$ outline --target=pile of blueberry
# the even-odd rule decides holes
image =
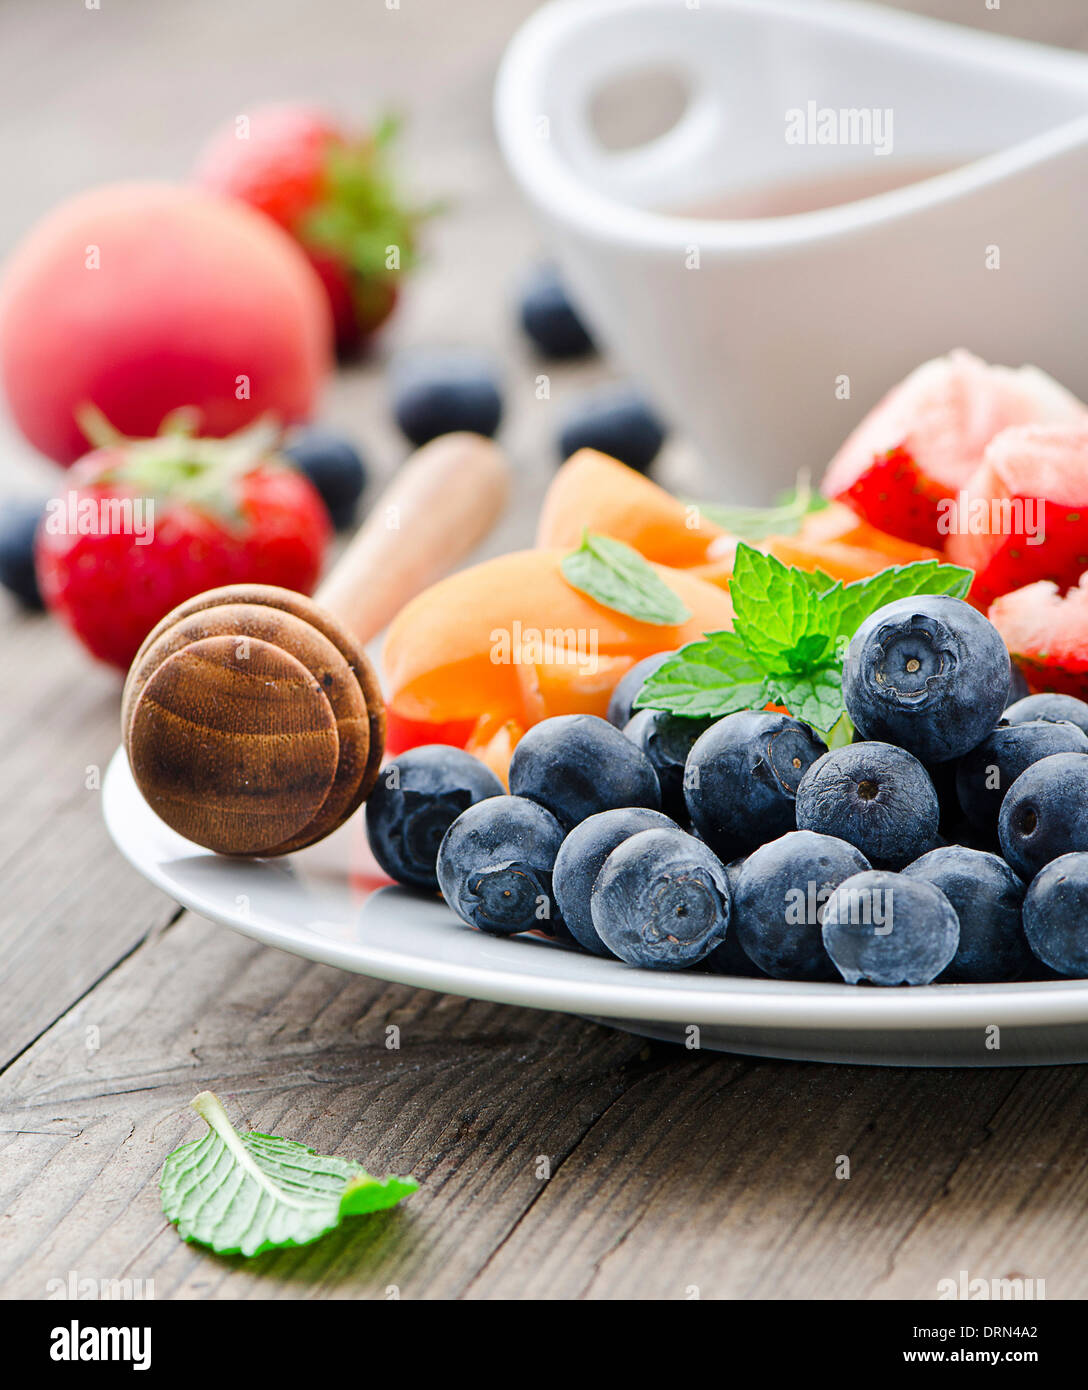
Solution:
[[[640,663],[616,686],[606,719],[577,714],[546,719],[525,733],[510,763],[510,795],[488,769],[464,751],[436,744],[407,752],[388,765],[366,809],[369,841],[380,864],[397,882],[441,893],[462,921],[500,935],[536,930],[603,957],[657,970],[699,967],[721,974],[887,985],[1088,975],[1088,704],[1069,695],[1040,694],[1007,702],[1016,689],[1002,637],[982,615],[958,598],[922,597],[894,601],[866,619],[851,641],[843,667],[843,700],[856,731],[853,742],[830,750],[808,725],[781,712],[748,709],[711,722],[632,708],[643,682],[665,655]]]

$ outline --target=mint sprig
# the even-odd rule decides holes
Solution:
[[[343,1218],[390,1208],[419,1188],[413,1177],[375,1179],[353,1160],[318,1155],[301,1143],[255,1132],[240,1135],[231,1124],[218,1097],[206,1090],[195,1097],[191,1105],[209,1126],[202,1138],[182,1145],[167,1157],[160,1182],[163,1210],[185,1240],[205,1245],[219,1253],[251,1256],[270,1249],[305,1245],[337,1226]]]
[[[678,715],[718,718],[735,711],[777,703],[825,736],[846,717],[841,690],[841,668],[849,640],[866,617],[896,599],[922,595],[966,596],[973,576],[972,570],[929,561],[891,568],[844,586],[825,574],[788,567],[774,557],[742,543],[738,546],[730,591],[734,606],[734,631],[712,633],[672,655],[644,683],[634,707],[662,709]]]
[[[576,589],[605,606],[649,624],[675,627],[691,618],[690,610],[659,576],[652,566],[633,548],[613,538],[585,531],[579,548],[564,557],[561,567],[564,578]]]
[[[710,503],[695,503],[706,518],[733,536],[746,541],[758,541],[772,535],[789,536],[799,531],[806,517],[813,512],[825,509],[829,504],[819,493],[813,490],[807,474],[801,472],[795,488],[782,494],[771,507],[732,506]]]

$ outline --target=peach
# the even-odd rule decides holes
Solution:
[[[179,407],[196,407],[201,433],[223,436],[268,413],[284,424],[309,417],[331,362],[331,318],[324,290],[308,259],[287,233],[251,208],[200,190],[155,183],[106,186],[64,202],[30,231],[8,261],[0,288],[0,379],[17,425],[35,448],[67,465],[89,449],[75,416],[80,407],[92,403],[126,436],[152,436],[168,413]]]

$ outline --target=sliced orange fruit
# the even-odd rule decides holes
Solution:
[[[527,727],[548,714],[573,711],[604,712],[609,690],[629,667],[645,656],[682,646],[707,632],[731,627],[732,611],[727,593],[681,570],[655,566],[660,578],[675,592],[692,614],[686,622],[673,626],[650,625],[598,603],[571,586],[560,572],[565,550],[543,549],[506,554],[448,577],[413,599],[391,623],[382,655],[388,702],[399,719],[441,724],[478,718],[483,713]]]

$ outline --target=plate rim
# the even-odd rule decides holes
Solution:
[[[950,984],[884,989],[679,972],[654,972],[576,953],[588,976],[586,980],[544,976],[518,968],[518,954],[533,946],[550,951],[558,948],[543,941],[485,936],[451,916],[451,928],[479,941],[490,957],[486,963],[401,954],[367,942],[346,943],[283,925],[258,913],[234,915],[197,891],[184,891],[160,865],[165,861],[140,853],[130,829],[134,813],[160,842],[211,860],[219,857],[182,838],[162,822],[138,792],[122,745],[111,757],[102,784],[102,810],[111,841],[135,870],[187,910],[258,942],[316,962],[398,984],[499,1003],[607,1018],[690,1025],[723,1025],[800,1032],[822,1029],[859,1033],[886,1029],[890,1035],[921,1030],[952,1032],[992,1026],[1053,1027],[1088,1023],[1088,980],[1031,981],[987,984]],[[359,828],[354,816],[346,825]]]

